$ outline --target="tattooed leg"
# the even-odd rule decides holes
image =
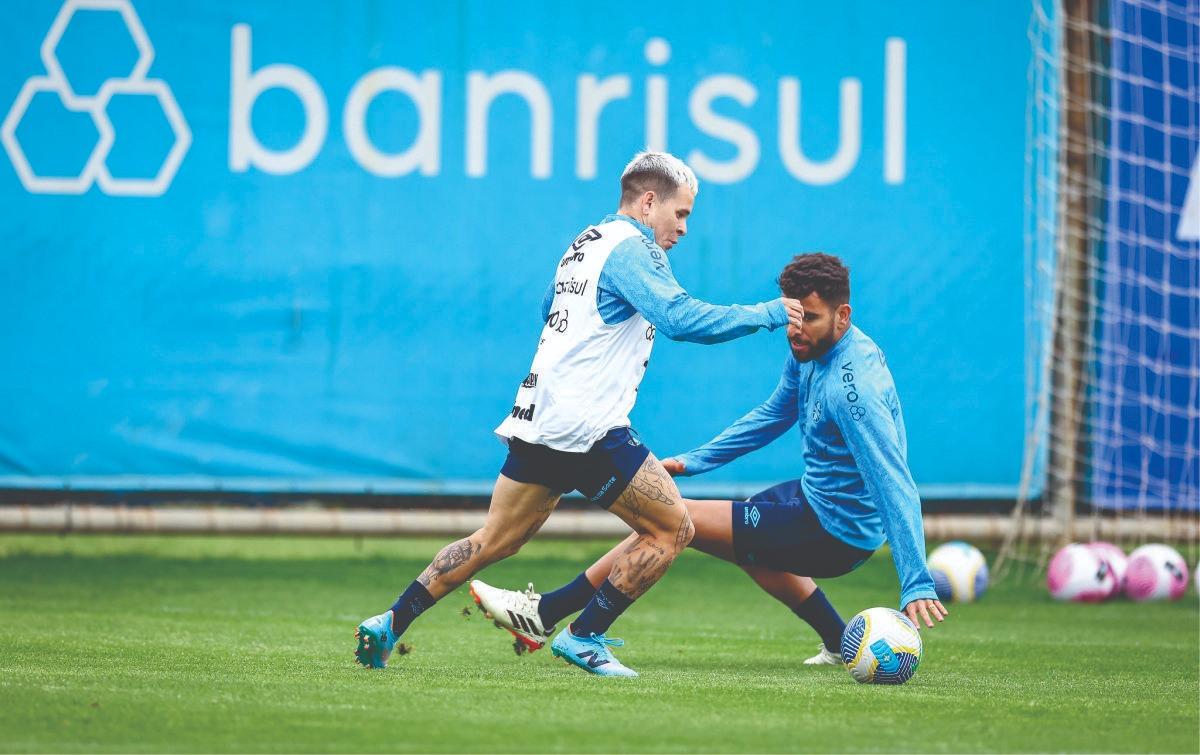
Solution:
[[[640,597],[662,577],[680,551],[687,547],[694,534],[694,527],[674,483],[656,458],[651,454],[611,509],[636,531],[623,545],[623,549],[613,560],[608,577],[613,586],[630,599]]]
[[[502,476],[497,481],[484,526],[470,535],[444,547],[417,579],[434,599],[439,599],[458,588],[483,568],[516,553],[536,532],[550,515],[559,499],[560,493],[538,485],[519,483]]]
[[[607,633],[614,621],[663,576],[677,555],[692,539],[695,530],[674,484],[655,457],[649,455],[635,476],[610,509],[633,529],[634,533],[613,560],[611,570],[569,629],[575,637],[588,637]]]
[[[736,563],[732,541],[731,502],[727,500],[699,500],[683,499],[694,527],[694,536],[689,546],[727,561]],[[592,585],[598,586],[609,576],[617,559],[640,537],[637,533],[633,533],[586,569],[586,577]]]
[[[441,581],[445,592],[450,592],[472,575],[473,571],[456,580],[452,574],[471,561],[474,556],[478,555],[482,547],[478,540],[474,542],[468,537],[450,544],[441,550],[430,565],[418,576],[417,581],[428,589],[436,581]]]

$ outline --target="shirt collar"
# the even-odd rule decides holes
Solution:
[[[631,217],[623,214],[615,213],[605,216],[601,223],[605,223],[615,221],[623,221],[631,224],[637,228],[647,239],[653,242],[655,241],[653,229],[643,224]]]
[[[826,366],[847,349],[850,342],[855,339],[859,331],[855,326],[851,325],[847,331],[843,335],[828,352],[817,359],[818,363]]]

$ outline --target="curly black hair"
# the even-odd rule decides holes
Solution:
[[[778,278],[778,284],[785,297],[801,299],[814,292],[823,300],[831,304],[838,305],[848,303],[850,296],[849,270],[838,257],[823,253],[809,253],[796,256],[784,269]]]

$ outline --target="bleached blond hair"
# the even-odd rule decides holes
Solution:
[[[645,150],[635,155],[625,168],[621,177],[621,205],[623,206],[636,200],[647,191],[654,191],[665,199],[671,195],[681,186],[686,186],[694,194],[698,194],[699,184],[694,172],[680,159],[668,153]]]

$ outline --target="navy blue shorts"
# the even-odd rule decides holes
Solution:
[[[745,502],[733,502],[732,515],[734,555],[737,563],[768,568],[816,578],[836,577],[850,572],[866,561],[874,552],[854,547],[837,538],[825,530],[803,492],[798,479],[780,484],[756,494]]]
[[[501,471],[503,475],[517,482],[543,485],[557,491],[566,492],[577,490],[598,506],[608,509],[625,490],[650,454],[649,450],[627,426],[611,430],[585,453],[562,452],[545,446],[527,443],[517,438],[510,439],[508,455]]]

